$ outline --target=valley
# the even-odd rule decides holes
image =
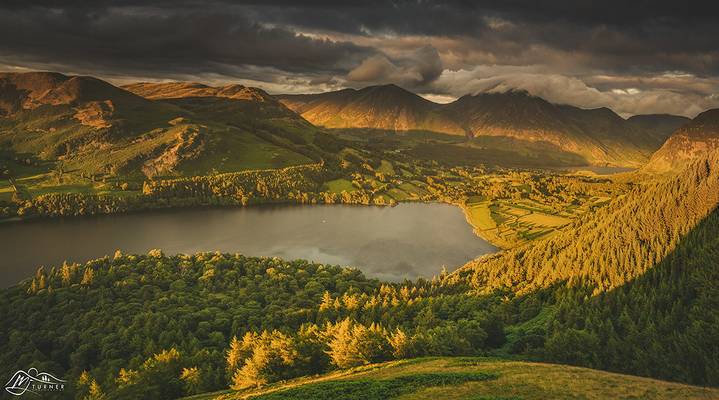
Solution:
[[[538,167],[553,165],[544,158],[537,158],[542,145],[525,144],[535,161],[525,158],[511,169],[501,166],[516,155],[484,147],[485,136],[466,143],[451,135],[424,132],[407,133],[328,131],[313,126],[263,91],[238,85],[216,87],[190,83],[139,83],[118,88],[90,77],[69,77],[58,74],[31,73],[1,76],[22,94],[16,105],[7,108],[6,129],[0,129],[0,137],[3,175],[0,180],[0,216],[7,218],[101,214],[176,207],[284,203],[330,203],[390,205],[408,201],[442,201],[461,206],[478,234],[498,247],[507,248],[548,235],[567,225],[571,220],[625,190],[626,186],[599,177],[559,176]],[[99,99],[118,105],[106,116],[108,123],[95,126],[81,138],[69,140],[66,135],[38,135],[47,131],[61,133],[55,126],[62,120],[66,129],[85,129],[81,118],[69,117],[68,110]],[[121,107],[143,107],[150,104],[163,112],[151,111],[155,129],[140,134],[149,124],[125,119],[112,120]],[[385,90],[428,106],[398,87],[372,89],[373,96],[384,96]],[[258,174],[267,177],[264,189],[255,184]],[[44,120],[36,115],[41,109],[54,116]],[[495,142],[505,148],[518,148],[515,138],[512,144]],[[42,141],[23,133],[31,127]],[[206,184],[224,186],[223,190],[213,188],[207,193]],[[278,176],[285,180],[281,186],[271,183]],[[466,149],[468,158],[462,158],[460,149]],[[202,181],[203,189],[192,188]],[[525,95],[512,95],[525,101]],[[56,154],[61,147],[66,154]]]
[[[307,95],[273,95],[259,89],[235,84],[213,86],[189,82],[145,82],[116,86],[96,78],[35,72],[0,76],[0,249],[4,253],[0,313],[0,376],[29,365],[60,373],[75,383],[63,396],[82,399],[329,398],[372,394],[377,398],[435,398],[441,394],[464,399],[607,398],[712,398],[719,381],[717,329],[717,207],[719,203],[718,113],[710,109],[693,119],[664,115],[621,117],[607,108],[585,109],[551,102],[518,90],[472,94],[446,104],[434,103],[393,84]]]

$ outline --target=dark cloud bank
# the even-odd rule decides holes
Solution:
[[[449,99],[470,92],[521,88],[554,101],[588,107],[609,106],[623,114],[668,112],[690,116],[719,104],[719,8],[717,2],[514,0],[437,2],[427,1],[299,2],[180,1],[53,1],[11,0],[0,3],[0,67],[7,70],[44,69],[96,75],[119,81],[142,79],[187,79],[214,82],[238,80],[277,92],[308,92],[392,82],[426,95],[429,99]]]

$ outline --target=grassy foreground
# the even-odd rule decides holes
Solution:
[[[413,399],[511,400],[580,399],[719,399],[719,389],[705,388],[589,369],[562,365],[491,359],[487,358],[446,357],[442,358],[424,358],[375,364],[313,377],[302,378],[270,385],[261,389],[218,392],[189,397],[185,400],[236,400],[243,399],[282,400],[361,399],[365,400],[396,399],[408,400]]]

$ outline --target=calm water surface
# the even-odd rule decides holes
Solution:
[[[0,286],[7,287],[33,274],[38,266],[62,265],[62,261],[81,262],[111,254],[118,248],[127,253],[145,253],[152,248],[160,248],[167,254],[219,251],[254,256],[276,256],[288,259],[304,259],[325,263],[358,267],[369,276],[390,280],[413,279],[421,276],[430,277],[440,271],[443,265],[450,270],[480,255],[496,251],[492,245],[476,236],[459,208],[450,205],[430,203],[404,203],[394,207],[375,207],[342,205],[255,207],[246,208],[181,210],[95,217],[0,223]]]
[[[564,171],[576,173],[577,172],[591,172],[597,175],[610,175],[633,171],[637,168],[625,167],[595,166],[583,166],[581,167],[570,167],[558,168],[559,170]]]

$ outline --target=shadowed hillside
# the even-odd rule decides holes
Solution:
[[[636,115],[627,119],[627,122],[636,128],[647,133],[650,139],[654,141],[654,148],[660,147],[674,131],[692,120],[686,117],[666,114],[649,114],[647,115]]]
[[[677,246],[657,264],[635,279],[587,301],[581,297],[590,291],[579,291],[576,296],[567,297],[558,309],[555,322],[551,326],[547,345],[550,356],[553,360],[615,371],[700,384],[719,385],[719,360],[715,357],[719,350],[719,209],[715,210],[682,239]]]

